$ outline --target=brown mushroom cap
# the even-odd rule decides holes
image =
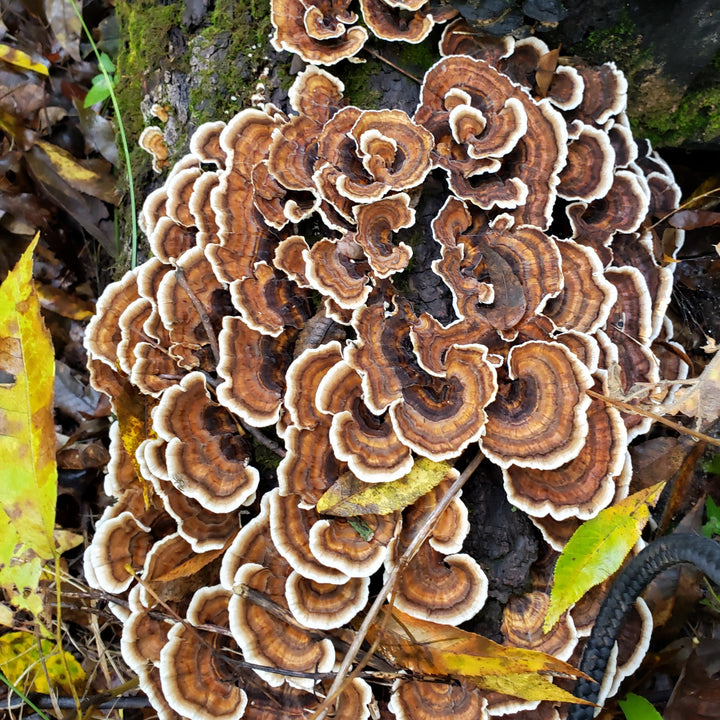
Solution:
[[[530,649],[550,654],[561,660],[567,660],[571,655],[578,641],[578,637],[571,616],[566,612],[547,634],[542,629],[549,605],[550,597],[546,593],[535,591],[524,595],[512,597],[503,612],[503,621],[501,631],[507,645]]]
[[[484,606],[487,596],[487,578],[475,560],[465,553],[445,556],[435,550],[426,541],[400,575],[394,598],[396,607],[403,612],[418,618],[435,622],[454,625],[470,619]]]
[[[340,518],[320,519],[309,530],[309,544],[312,554],[329,567],[337,569],[349,577],[369,577],[381,566],[387,555],[387,547],[394,535],[398,526],[398,519],[395,514],[362,516],[362,520],[373,535],[368,539],[363,538],[346,520]]]
[[[281,496],[277,490],[269,492],[270,528],[273,542],[282,555],[299,574],[318,583],[343,584],[348,580],[348,576],[336,569],[327,566],[312,554],[309,541],[309,535],[312,525],[321,518],[314,509],[307,509],[299,507],[298,496],[293,495]]]
[[[481,695],[477,688],[466,682],[443,683],[401,679],[394,682],[388,708],[398,720],[488,720],[487,702]]]
[[[231,630],[247,661],[261,665],[312,674],[330,672],[335,661],[335,653],[331,639],[316,640],[296,626],[290,625],[258,605],[239,595],[233,595],[229,603],[230,623]],[[273,587],[273,575],[271,571],[255,563],[247,563],[240,567],[235,576],[235,583],[241,583],[261,592],[266,592]],[[313,678],[291,677],[257,669],[256,673],[274,688],[286,681],[295,687],[311,689],[316,682]],[[270,591],[271,598],[276,601],[280,599]]]
[[[279,51],[285,50],[296,53],[307,62],[315,64],[331,65],[356,54],[363,46],[367,38],[367,31],[359,26],[346,28],[345,25],[355,22],[356,16],[346,11],[347,3],[340,2],[329,4],[330,13],[323,13],[326,6],[319,3],[303,3],[299,0],[274,0],[271,9],[271,19],[275,32],[271,40],[274,48]],[[336,31],[321,39],[313,36],[320,34],[317,29],[329,26],[336,26]],[[322,20],[316,16],[322,13]]]
[[[550,515],[558,521],[574,516],[584,520],[593,517],[612,500],[615,490],[614,480],[624,469],[627,435],[623,421],[618,411],[599,400],[593,400],[587,411],[589,430],[586,441],[576,457],[554,470],[541,470],[511,466],[503,470],[506,492],[511,503],[534,516]]]
[[[367,205],[356,206],[353,210],[357,223],[357,231],[354,236],[354,240],[363,250],[376,276],[380,278],[385,278],[406,268],[412,256],[412,249],[402,242],[394,246],[391,240],[392,232],[414,225],[416,213],[410,207],[410,197],[405,193],[399,193],[382,199]]]
[[[397,435],[388,415],[377,416],[370,411],[362,400],[362,387],[360,375],[345,362],[337,362],[327,373],[319,384],[316,399],[317,406],[322,412],[332,415],[330,439],[336,457],[340,460],[346,462],[353,473],[366,482],[385,482],[397,479],[407,474],[414,463],[410,451]]]
[[[279,489],[283,495],[296,494],[305,507],[313,507],[321,496],[339,477],[347,468],[346,464],[337,459],[330,442],[330,423],[322,423],[311,429],[300,429],[294,426],[287,427],[284,439],[286,450],[286,455],[277,467]]]
[[[259,472],[249,465],[249,449],[233,419],[225,409],[209,400],[205,377],[202,373],[194,372],[186,376],[179,385],[168,389],[153,412],[153,425],[158,435],[167,441],[166,456],[169,477],[183,493],[197,500],[205,507],[214,512],[231,512],[254,496],[259,480]]]
[[[589,202],[605,196],[612,186],[615,154],[607,133],[591,125],[584,125],[569,144],[567,162],[560,174],[559,196],[568,200],[582,200]]]
[[[497,390],[496,370],[488,360],[488,353],[485,345],[467,345],[451,347],[447,352],[443,377],[427,376],[421,382],[403,389],[403,401],[393,404],[389,410],[396,433],[406,445],[421,455],[436,461],[457,457],[470,443],[478,440],[484,432],[487,417],[483,409],[494,400]]]
[[[604,278],[602,264],[596,252],[591,248],[569,241],[557,240],[557,244],[562,260],[564,287],[556,297],[549,299],[542,313],[554,321],[557,327],[591,334],[606,324],[610,311],[617,297],[617,292],[609,281]]]
[[[285,591],[289,609],[296,618],[306,627],[326,630],[340,627],[351,621],[366,605],[369,593],[369,578],[352,578],[343,584],[329,584],[307,579],[295,571],[287,579]]]
[[[285,388],[285,372],[291,361],[290,349],[294,336],[294,332],[286,332],[275,338],[250,329],[240,318],[227,316],[223,319],[222,330],[219,335],[220,361],[217,367],[218,376],[224,381],[216,388],[219,402],[251,425],[261,427],[273,424],[279,419],[283,393]]]
[[[556,468],[575,457],[583,446],[588,433],[587,410],[591,401],[585,392],[594,383],[587,369],[566,347],[554,342],[530,341],[512,348],[508,356],[508,381],[501,385],[495,400],[486,409],[488,419],[485,436],[481,438],[481,447],[488,457],[503,468],[513,464],[523,467],[542,469]]]
[[[203,720],[237,720],[244,716],[247,700],[246,692],[237,686],[235,672],[222,660],[222,652],[231,649],[234,643],[229,642],[225,636],[201,630],[193,630],[185,624],[177,623],[168,633],[168,642],[162,650],[160,662],[160,671],[163,693],[174,710],[182,715]],[[232,594],[219,586],[200,588],[194,594],[187,612],[187,621],[192,625],[211,624],[225,627],[228,623],[228,602]]]

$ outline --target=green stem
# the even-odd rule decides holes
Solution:
[[[98,67],[104,78],[110,91],[110,96],[121,140],[123,153],[125,158],[126,170],[130,200],[132,239],[131,267],[135,268],[137,264],[137,256],[138,236],[136,203],[129,148],[118,102],[113,89],[113,81],[100,61],[100,53],[82,16],[82,12],[74,0],[69,0],[91,45],[92,49],[98,60]]]

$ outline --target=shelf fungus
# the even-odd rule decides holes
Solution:
[[[648,430],[650,421],[611,406],[596,395],[630,396],[637,383],[673,382],[688,374],[666,318],[674,264],[667,261],[684,239],[663,220],[680,199],[668,165],[632,137],[624,111],[627,83],[612,63],[593,68],[574,58],[548,72],[541,40],[483,37],[456,18],[443,32],[439,59],[423,77],[416,110],[356,108],[343,97],[344,83],[317,65],[334,65],[359,53],[371,31],[379,39],[418,42],[454,13],[420,0],[362,0],[356,12],[347,0],[272,0],[273,44],[311,63],[297,77],[282,108],[269,103],[199,127],[162,187],[149,194],[139,218],[154,257],[106,288],[85,336],[92,383],[110,396],[118,422],[112,433],[106,492],[118,499],[102,516],[84,562],[89,583],[107,592],[127,595],[122,651],[160,717],[272,718],[306,716],[319,706],[348,628],[356,626],[383,574],[402,568],[392,599],[402,611],[421,619],[453,625],[471,619],[485,604],[489,583],[480,565],[461,549],[471,526],[461,497],[454,498],[409,564],[400,557],[473,452],[500,468],[509,502],[530,516],[553,547],[560,548],[573,528],[628,492],[628,442]],[[502,712],[540,713],[474,687],[402,677],[379,698],[395,717],[484,717]],[[507,607],[503,629],[509,643],[569,655],[577,639],[569,617],[547,638],[540,630],[546,597],[536,592]],[[408,482],[418,465],[442,463],[444,471],[431,490],[388,508],[362,499],[357,518],[316,505],[331,487],[382,495]],[[372,687],[359,679],[336,700],[335,717],[368,718]]]

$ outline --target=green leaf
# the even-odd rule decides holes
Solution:
[[[705,472],[713,474],[720,474],[720,454],[715,454],[717,455],[713,455],[711,459],[702,463],[702,467]]]
[[[95,76],[101,79],[102,83],[99,82],[91,87],[86,96],[83,103],[85,108],[89,108],[99,102],[103,102],[110,97],[111,90],[105,81],[104,76]]]
[[[702,531],[706,538],[711,538],[716,535],[720,535],[720,508],[709,495],[706,499],[706,509],[707,522],[702,527]]]
[[[53,412],[54,354],[52,342],[40,314],[40,304],[32,279],[32,254],[37,242],[37,235],[0,287],[0,414],[0,456],[3,460],[3,470],[0,476],[0,585],[10,594],[12,603],[37,615],[42,611],[42,603],[37,591],[43,564],[57,553],[53,535],[57,487],[57,470],[55,462],[55,432]]]
[[[112,60],[108,54],[104,52],[101,52],[98,58],[98,63],[99,67],[103,70],[109,75],[115,72],[115,66]],[[103,77],[102,75],[99,76]]]
[[[594,586],[601,583],[619,569],[627,555],[640,537],[643,528],[649,517],[649,506],[655,504],[665,483],[659,483],[637,493],[602,511],[594,518],[583,523],[571,537],[556,564],[550,603],[543,628],[546,633],[558,620],[560,616]]]
[[[0,669],[7,679],[14,685],[22,688],[23,692],[36,692],[48,694],[50,687],[59,688],[68,693],[71,687],[81,688],[86,679],[85,671],[71,653],[60,651],[52,641],[46,639],[40,640],[29,632],[8,632],[0,638]]]
[[[618,702],[627,720],[662,720],[662,717],[648,700],[632,693],[628,693],[627,698]]]
[[[319,500],[316,507],[318,512],[336,516],[347,517],[371,514],[385,515],[407,507],[448,478],[454,479],[458,473],[446,462],[434,462],[425,458],[418,458],[409,473],[399,480],[383,483],[366,483],[349,473],[338,479],[323,495]]]

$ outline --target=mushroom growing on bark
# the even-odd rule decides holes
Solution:
[[[673,270],[660,253],[663,218],[680,201],[670,171],[646,146],[638,150],[623,114],[627,84],[615,66],[561,65],[544,80],[540,60],[549,50],[541,41],[481,37],[455,21],[442,35],[440,60],[425,73],[416,110],[354,108],[344,99],[342,82],[318,66],[358,54],[369,34],[346,1],[272,0],[273,46],[296,53],[310,65],[297,76],[283,109],[267,104],[197,128],[188,153],[145,202],[140,220],[155,256],[105,289],[86,337],[92,383],[109,395],[116,412],[132,397],[149,419],[141,437],[134,436],[122,414],[111,444],[107,491],[119,500],[103,514],[86,558],[88,580],[98,589],[131,597],[122,650],[159,713],[203,717],[211,706],[221,718],[265,717],[284,702],[299,716],[316,707],[345,629],[364,611],[373,579],[395,568],[417,531],[467,461],[467,452],[480,452],[501,471],[507,496],[559,548],[570,529],[628,491],[628,441],[649,429],[649,422],[616,410],[588,394],[686,375],[682,362],[670,357],[665,319]],[[471,619],[485,603],[489,584],[481,566],[461,548],[469,528],[467,508],[457,495],[399,578],[394,599],[400,609],[417,617],[453,625]],[[388,708],[398,719],[450,715],[476,719],[513,708],[519,718],[533,710],[461,684],[402,679],[393,684]],[[380,492],[407,477],[419,461],[447,464],[445,480],[423,496],[386,511],[367,506],[357,519],[321,513],[315,505],[329,488],[346,483]],[[361,0],[362,19],[378,38],[415,42],[452,14],[422,1]],[[577,639],[569,616],[550,639],[538,631],[546,597],[537,591],[509,605],[503,628],[508,642],[568,655]],[[337,707],[338,717],[368,717],[370,687],[359,681]],[[418,271],[432,277],[440,296],[432,312],[412,287]],[[156,589],[165,582],[175,622],[158,624]],[[268,451],[280,456],[276,474],[266,468]],[[137,638],[144,631],[159,633],[157,646]]]

